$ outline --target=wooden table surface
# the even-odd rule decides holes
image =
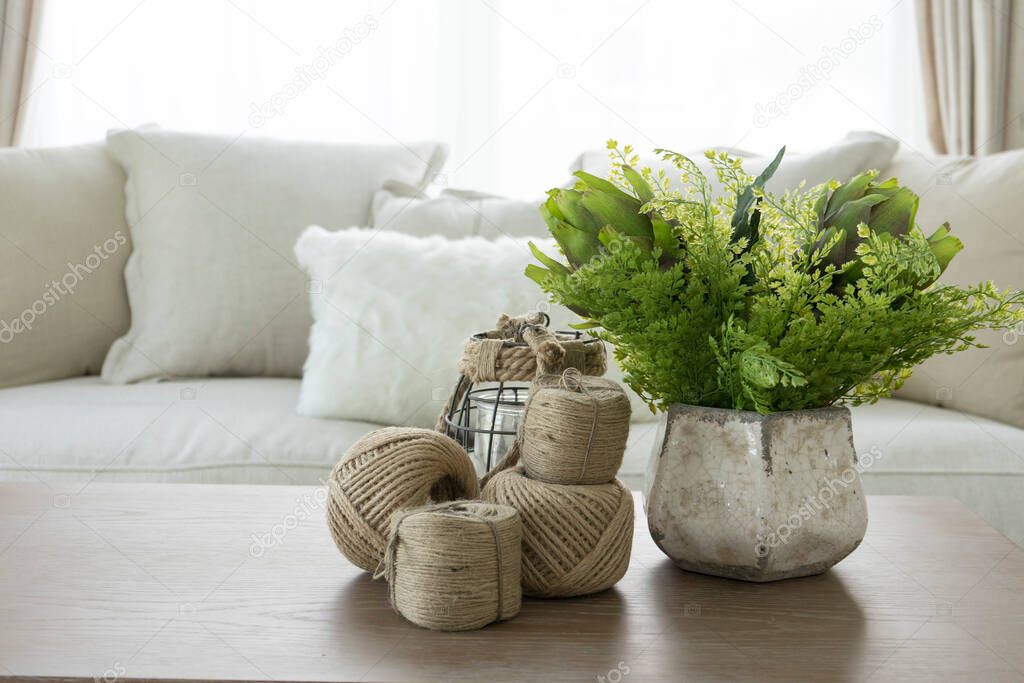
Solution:
[[[1024,668],[1024,552],[952,499],[879,497],[869,499],[871,522],[865,542],[854,554],[825,575],[770,584],[749,584],[679,571],[656,549],[639,516],[631,569],[615,589],[587,598],[547,601],[527,599],[518,618],[471,633],[428,632],[402,620],[387,604],[385,587],[349,565],[334,548],[325,526],[322,489],[298,487],[94,484],[67,496],[36,485],[0,484],[0,677],[131,681],[135,679],[409,681],[667,681],[1022,680]]]

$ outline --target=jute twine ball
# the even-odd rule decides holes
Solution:
[[[383,567],[375,578],[385,577],[389,584],[389,594],[392,605],[403,617],[422,627],[435,630],[456,631],[477,629],[493,622],[509,619],[517,615],[521,605],[521,553],[522,529],[518,512],[511,507],[472,501],[457,501],[401,511],[393,519]]]
[[[537,597],[566,597],[590,594],[612,587],[625,573],[629,564],[633,534],[633,499],[628,489],[618,481],[600,485],[557,485],[532,480],[517,468],[496,473],[485,487],[481,496],[489,502],[512,506],[519,511],[523,528],[522,571],[523,590],[526,595]]]
[[[619,383],[598,377],[590,377],[568,370],[561,374],[539,377],[532,384],[521,436],[520,458],[527,476],[548,483],[567,484],[605,484],[612,481],[621,466],[629,432],[631,410],[628,398]]]
[[[388,427],[371,432],[355,443],[330,473],[327,517],[331,534],[338,548],[352,563],[368,572],[374,572],[383,560],[392,514],[403,509],[431,503],[478,497],[479,486],[473,464],[465,450],[449,437],[428,429]]]

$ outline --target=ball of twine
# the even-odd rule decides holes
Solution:
[[[621,466],[628,436],[631,412],[628,398],[620,385],[608,379],[584,376],[577,371],[567,370],[560,375],[538,377],[533,383],[522,427],[520,458],[527,475],[540,481],[559,484],[604,484],[612,481]]]
[[[511,507],[472,501],[456,501],[403,511],[394,516],[382,568],[374,578],[385,577],[389,584],[389,596],[394,609],[411,622],[428,629],[454,631],[477,629],[493,622],[512,618],[518,614],[521,606],[521,553],[522,529],[518,512]]]
[[[634,511],[632,494],[619,482],[597,485],[557,485],[532,480],[517,468],[496,473],[481,493],[486,501],[513,507],[519,511],[523,529],[522,568],[523,591],[526,595],[538,597],[566,597],[590,594],[611,587],[626,573],[631,553]]]
[[[388,427],[371,432],[355,443],[331,472],[328,482],[329,491],[327,511],[328,524],[335,544],[352,563],[368,572],[373,572],[383,560],[392,515],[399,510],[435,502],[478,497],[479,487],[473,464],[465,450],[449,437],[428,429]]]

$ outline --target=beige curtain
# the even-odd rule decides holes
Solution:
[[[916,8],[929,136],[937,152],[952,154],[987,154],[1024,145],[1024,129],[1021,125],[1021,115],[1024,111],[1024,90],[1019,82],[1024,76],[1024,28],[1024,0],[917,0]]]
[[[17,145],[24,124],[23,105],[29,96],[30,74],[39,52],[37,45],[42,0],[0,0],[0,70],[0,147]]]

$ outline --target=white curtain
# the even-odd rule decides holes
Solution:
[[[430,138],[449,142],[451,154],[444,181],[450,187],[474,189],[534,199],[546,188],[568,180],[568,166],[582,150],[602,147],[609,136],[646,150],[659,145],[690,153],[707,146],[736,146],[753,151],[771,151],[786,143],[794,152],[828,144],[852,129],[875,129],[923,148],[927,143],[919,102],[913,3],[894,0],[830,3],[826,12],[819,0],[707,2],[703,0],[308,0],[103,0],[48,0],[42,45],[49,58],[40,73],[48,80],[30,102],[32,145],[68,144],[100,138],[110,128],[154,122],[166,127],[217,133],[381,142]],[[299,92],[289,86],[301,72],[316,73]],[[272,116],[252,112],[273,102]]]
[[[39,50],[38,42],[42,0],[0,0],[0,88],[0,146],[10,146],[18,144],[25,124],[24,104],[31,95],[30,78]]]
[[[988,154],[1024,145],[1024,127],[1020,116],[1024,111],[1023,90],[1020,82],[1024,75],[1024,43],[1021,23],[1024,19],[1024,0],[917,0],[917,16],[926,108],[930,141],[937,152],[953,154]]]

